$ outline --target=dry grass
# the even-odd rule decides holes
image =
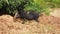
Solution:
[[[3,15],[1,16],[0,17],[0,34],[60,34],[60,18],[58,18],[56,17],[43,15],[39,17],[39,23],[37,23],[37,22],[33,20],[34,21],[29,21],[25,22],[25,24],[20,23],[22,22],[21,18],[20,20],[16,19],[19,21],[14,22],[13,19],[13,17],[9,15]]]

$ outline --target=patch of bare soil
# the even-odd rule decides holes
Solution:
[[[13,21],[13,17],[9,15],[3,15],[1,16],[0,17],[0,34],[60,34],[60,18],[58,18],[56,17],[43,15],[39,17],[39,23],[38,23],[35,21],[34,20],[25,22],[25,24],[20,23],[23,21],[21,20],[15,22]]]
[[[56,17],[60,17],[60,8],[51,8],[50,11],[53,11],[49,14]]]

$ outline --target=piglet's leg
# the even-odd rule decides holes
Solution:
[[[16,19],[20,17],[19,13],[17,11],[15,15],[13,18],[14,21],[16,21]]]

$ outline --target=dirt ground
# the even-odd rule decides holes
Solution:
[[[13,17],[9,15],[3,15],[1,16],[0,17],[0,34],[60,34],[60,17],[55,17],[55,14],[54,16],[50,16],[44,15],[40,16],[38,20],[39,20],[39,23],[38,23],[35,21],[34,20],[25,22],[25,24],[22,24],[22,20],[21,19],[19,20],[18,18],[16,22],[13,21]]]

